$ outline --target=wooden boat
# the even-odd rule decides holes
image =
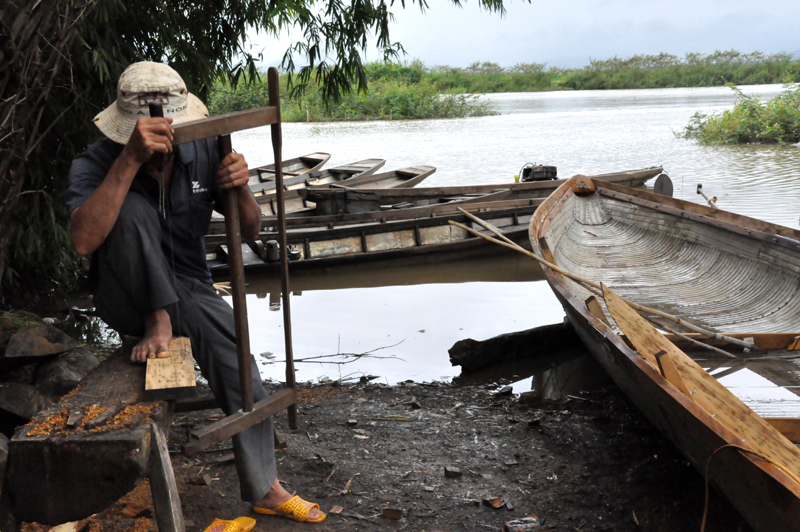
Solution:
[[[294,176],[284,178],[284,188],[288,191],[314,186],[340,182],[357,177],[372,175],[385,164],[385,159],[367,159],[336,167],[304,173]],[[271,180],[249,186],[260,203],[268,202],[275,191],[275,182]]]
[[[383,209],[403,208],[441,203],[478,201],[483,202],[494,199],[545,198],[567,180],[553,180],[519,183],[455,186],[402,188],[374,187],[362,186],[354,187],[351,180],[341,185],[345,188],[359,188],[362,193],[376,194]],[[663,167],[656,167],[593,175],[592,178],[631,187],[641,186],[649,180],[663,173]]]
[[[377,174],[368,174],[347,178],[348,188],[355,190],[363,186],[375,187],[379,189],[398,187],[412,187],[421,182],[435,171],[435,167],[425,166],[418,166]],[[297,188],[286,191],[284,196],[286,213],[302,213],[309,214],[315,212],[316,204],[308,195],[309,191],[331,191],[339,185],[333,183]],[[277,205],[274,194],[257,198],[261,205],[262,213],[267,216],[277,215]],[[212,232],[222,227],[217,224],[208,231]]]
[[[424,262],[438,262],[494,253],[505,252],[504,248],[492,245],[480,238],[474,237],[462,229],[449,225],[449,220],[470,223],[462,213],[448,215],[392,221],[371,221],[367,223],[351,223],[338,227],[301,226],[288,228],[288,241],[295,258],[289,262],[290,270],[297,270],[352,265],[391,260],[401,264]],[[483,212],[481,206],[470,206],[469,210],[477,212],[503,230],[508,237],[521,244],[527,241],[527,226],[539,201],[527,199],[523,204]],[[277,239],[277,232],[261,233],[257,242],[242,245],[246,273],[278,273],[279,262],[268,262],[265,242]],[[227,275],[227,253],[224,235],[210,235],[205,238],[209,268],[215,277]]]
[[[800,231],[700,205],[594,180],[587,189],[564,183],[537,209],[528,231],[534,253],[565,270],[595,282],[601,282],[626,299],[676,316],[698,326],[740,338],[752,338],[756,345],[765,349],[789,349],[800,328]],[[609,320],[602,306],[595,305],[587,288],[543,266],[547,280],[583,342],[618,385],[661,432],[674,443],[702,475],[711,454],[726,444],[751,445],[772,459],[773,463],[746,452],[728,449],[717,454],[710,466],[710,479],[758,532],[800,530],[800,452],[731,395],[723,400],[723,387],[663,344],[689,388],[683,393],[667,371],[651,364],[658,355],[635,343],[635,328]],[[799,427],[796,419],[784,421],[784,429]],[[616,326],[626,332],[626,339],[618,335]]]
[[[512,184],[482,185],[418,188],[407,188],[415,185],[430,174],[426,170],[414,178],[404,181],[392,172],[374,175],[355,182],[356,186],[338,187],[347,190],[352,189],[364,194],[376,195],[377,209],[383,212],[390,209],[405,210],[411,208],[447,204],[451,205],[531,198],[544,198],[555,190],[565,180]],[[663,172],[662,166],[593,176],[628,186],[639,186]],[[306,199],[306,188],[286,193],[286,212],[304,218],[315,214],[315,203]],[[277,213],[277,206],[271,194],[269,199],[260,204],[263,212],[262,227],[268,227],[274,224],[273,218]],[[224,217],[215,213],[208,231],[210,235],[224,231]],[[317,221],[324,224],[348,219],[352,221],[368,222],[369,218],[350,217],[346,216],[339,218],[320,217]],[[396,171],[404,173],[418,172],[433,167],[417,166]],[[429,212],[418,212],[411,210],[405,218],[429,215]],[[376,188],[369,180],[373,177],[385,188]],[[393,188],[385,187],[396,183],[402,186]],[[441,214],[452,213],[453,209],[439,212]],[[325,189],[339,185],[325,185]],[[385,181],[378,176],[387,176]],[[311,223],[309,220],[297,223]],[[291,224],[291,216],[286,221]]]
[[[436,171],[436,167],[421,165],[417,165],[396,170],[369,175],[356,177],[349,179],[344,183],[333,183],[311,186],[298,192],[302,197],[307,198],[311,192],[346,189],[351,190],[358,190],[365,189],[372,190],[405,189],[414,187]]]
[[[317,171],[330,159],[331,155],[327,153],[319,152],[283,161],[282,166],[284,178],[289,178]],[[263,166],[249,169],[250,183],[253,185],[274,180],[275,176],[275,166],[273,164]]]

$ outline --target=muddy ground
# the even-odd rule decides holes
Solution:
[[[188,531],[202,531],[215,518],[230,519],[247,514],[257,518],[257,531],[366,531],[370,530],[441,531],[500,531],[508,521],[536,514],[542,526],[531,530],[586,531],[699,531],[703,510],[703,479],[612,385],[553,401],[522,405],[516,396],[496,395],[497,387],[407,383],[392,387],[362,382],[355,385],[325,386],[302,389],[298,430],[288,431],[285,414],[278,416],[276,425],[288,448],[278,453],[279,477],[287,489],[319,504],[329,517],[320,525],[300,524],[274,517],[255,516],[240,499],[235,465],[224,458],[232,451],[224,449],[189,460],[177,452],[187,429],[209,423],[222,413],[212,410],[176,415],[169,441]],[[723,497],[712,490],[708,531],[751,531]],[[149,506],[146,485],[129,498],[127,511],[146,518],[120,522],[112,529],[133,529],[143,532],[152,528],[151,511],[138,509]],[[482,500],[499,497],[506,504],[496,510]],[[399,521],[383,516],[384,510],[402,510]],[[446,478],[445,468],[462,473],[458,478]],[[85,530],[112,530],[95,524]],[[206,486],[200,478],[208,474],[212,483]]]

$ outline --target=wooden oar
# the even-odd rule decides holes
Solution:
[[[556,272],[597,291],[602,292],[600,283],[569,272],[523,248],[508,238],[497,228],[463,209],[459,208],[459,211],[503,240],[502,242],[481,233],[467,226],[451,220],[449,223],[487,240],[515,250],[525,254]],[[762,349],[752,344],[711,331],[702,328],[675,316],[656,309],[625,300],[629,305],[638,311],[652,314],[667,319],[710,338],[714,338],[747,349],[762,351]]]

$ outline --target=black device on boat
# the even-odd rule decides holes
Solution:
[[[520,182],[540,181],[553,180],[557,179],[557,167],[553,166],[541,165],[537,163],[526,163],[521,169],[519,173]]]

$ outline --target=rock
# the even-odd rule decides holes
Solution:
[[[383,517],[394,520],[398,520],[402,519],[403,511],[402,509],[393,509],[387,508],[382,510],[382,515]]]
[[[34,384],[41,392],[53,399],[57,399],[74,389],[85,376],[93,369],[99,365],[99,361],[91,351],[85,348],[77,348],[71,352],[61,355],[57,359],[40,364],[34,372]]]
[[[491,497],[483,499],[483,504],[492,508],[497,509],[501,508],[505,506],[505,502],[502,498]]]
[[[530,516],[523,518],[514,520],[505,523],[504,532],[532,532],[540,529],[540,522],[537,516]]]
[[[444,474],[446,478],[459,478],[463,476],[463,473],[459,470],[455,468],[451,467],[445,467],[444,470]]]
[[[8,454],[9,446],[9,439],[4,435],[0,434],[0,480],[4,477]]]
[[[513,393],[513,387],[509,385],[508,385],[501,387],[495,394],[495,396],[499,397],[506,396],[511,396]]]
[[[4,359],[47,356],[62,353],[71,350],[76,347],[75,341],[67,335],[49,324],[40,326],[25,327],[18,330],[11,338],[6,348]]]
[[[16,427],[29,421],[40,411],[52,405],[52,401],[32,385],[21,383],[2,383],[0,387],[0,431],[7,432]]]

